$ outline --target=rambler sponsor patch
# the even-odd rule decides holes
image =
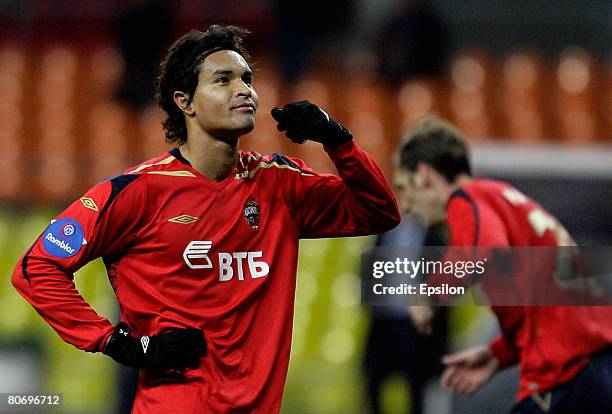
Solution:
[[[47,228],[43,234],[43,246],[47,253],[54,257],[67,258],[76,255],[84,243],[84,233],[82,227],[75,219],[69,218],[62,218],[51,223]]]

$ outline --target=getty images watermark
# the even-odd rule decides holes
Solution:
[[[380,279],[386,276],[400,276],[414,280],[423,275],[435,275],[438,280],[431,284],[422,282],[417,285],[410,283],[402,283],[398,286],[385,286],[383,282],[373,284],[372,290],[375,295],[399,294],[408,295],[423,295],[427,296],[438,295],[464,295],[466,287],[447,283],[438,283],[440,276],[450,276],[461,279],[466,276],[480,276],[485,274],[485,264],[489,261],[486,257],[481,260],[427,260],[423,258],[412,260],[407,257],[398,257],[391,261],[379,260],[372,262],[372,276],[376,279]]]
[[[362,257],[362,302],[369,305],[384,306],[402,306],[421,303],[444,305],[463,304],[509,306],[593,306],[612,305],[612,247],[606,246],[584,248],[572,247],[468,247],[376,247],[365,252]]]

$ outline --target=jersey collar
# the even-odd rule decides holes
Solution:
[[[176,147],[169,151],[168,152],[172,155],[178,160],[184,164],[185,164],[191,167],[192,166],[190,162],[185,158],[183,156],[180,151],[178,147]]]

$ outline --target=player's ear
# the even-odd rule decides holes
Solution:
[[[427,164],[423,162],[418,162],[416,169],[413,175],[414,178],[413,181],[415,188],[423,188],[429,185],[431,178],[431,167]]]
[[[191,116],[194,114],[193,104],[190,95],[187,93],[178,90],[173,93],[173,99],[175,103],[184,114]]]

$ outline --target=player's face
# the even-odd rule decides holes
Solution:
[[[394,183],[400,208],[404,214],[411,214],[421,221],[424,225],[429,225],[441,222],[446,219],[445,208],[446,202],[444,193],[435,183],[431,181],[427,175],[431,171],[419,168],[418,171],[412,172],[398,168],[395,172]]]
[[[400,168],[396,168],[394,174],[394,184],[395,192],[398,202],[402,214],[406,214],[410,213],[411,201],[412,192],[413,192],[411,177],[409,172],[404,169]]]
[[[259,101],[256,93],[252,85],[253,75],[249,66],[242,56],[234,51],[223,50],[213,53],[206,57],[200,69],[197,86],[192,101],[195,114],[198,123],[203,130],[216,137],[233,139],[252,131],[255,125],[255,115]]]

